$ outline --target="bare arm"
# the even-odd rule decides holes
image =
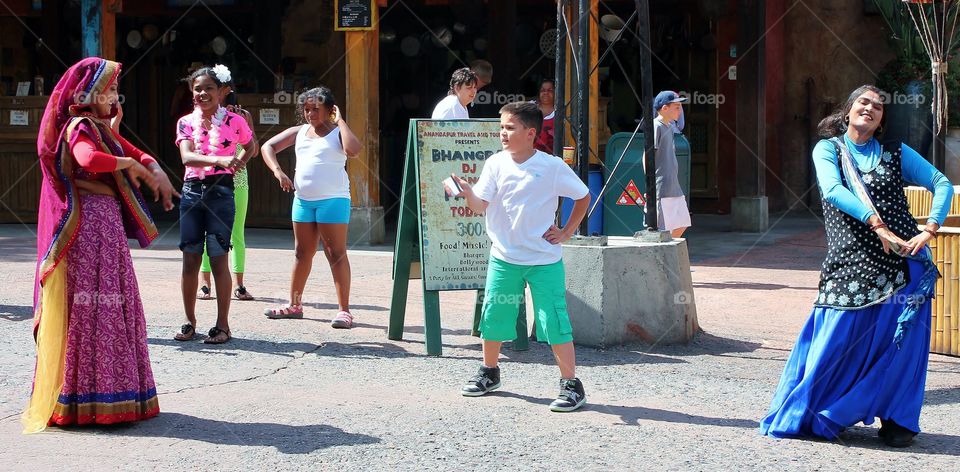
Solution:
[[[485,213],[489,203],[479,197],[474,193],[471,185],[465,180],[455,174],[451,174],[452,178],[460,185],[463,190],[460,194],[454,196],[465,198],[470,209],[476,213]]]
[[[358,157],[363,145],[349,127],[341,115],[338,107],[334,105],[333,110],[335,114],[335,123],[340,129],[340,138],[345,154],[350,158],[354,158]]]
[[[206,156],[195,152],[194,143],[190,140],[182,140],[179,145],[181,159],[184,165],[188,167],[197,167],[220,166],[226,168],[230,168],[233,158],[229,156]]]
[[[259,145],[256,139],[256,135],[257,134],[253,133],[254,127],[252,116],[248,110],[242,109],[238,109],[239,113],[244,119],[247,123],[253,135],[252,144],[250,147],[254,152],[252,154],[245,162],[257,157],[260,153]],[[248,145],[244,145],[245,150]]]
[[[553,226],[544,234],[544,238],[548,240],[551,244],[559,244],[568,240],[572,237],[577,230],[587,211],[590,203],[590,196],[589,193],[581,199],[576,200],[566,225],[561,229]]]
[[[260,148],[263,159],[268,168],[273,172],[283,190],[288,192],[293,190],[293,183],[283,171],[277,159],[276,154],[294,145],[296,141],[296,137],[301,127],[306,125],[302,125],[289,128],[271,138]]]

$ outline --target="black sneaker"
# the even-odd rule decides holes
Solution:
[[[878,435],[888,447],[902,448],[910,446],[917,433],[897,424],[892,420],[881,420],[881,427],[878,432]]]
[[[500,369],[497,367],[491,368],[485,367],[481,367],[478,373],[465,383],[461,390],[461,394],[465,396],[481,396],[500,387]]]
[[[550,405],[550,410],[556,412],[570,412],[578,409],[584,405],[586,397],[582,383],[578,378],[570,380],[560,379],[560,392],[557,398]]]

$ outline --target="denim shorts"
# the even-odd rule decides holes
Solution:
[[[339,197],[313,201],[303,200],[295,196],[292,207],[292,221],[298,223],[342,224],[349,224],[351,208],[351,202],[350,198]]]
[[[179,248],[186,253],[203,254],[205,242],[207,253],[210,257],[224,256],[229,251],[233,224],[235,215],[235,207],[233,183],[231,176],[214,176],[201,181],[193,180],[184,182],[180,204],[180,241]]]

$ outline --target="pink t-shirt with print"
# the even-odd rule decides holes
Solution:
[[[252,132],[243,117],[234,113],[227,111],[223,120],[219,127],[219,134],[218,138],[220,142],[215,144],[215,149],[211,153],[210,146],[210,131],[201,129],[197,140],[194,136],[194,117],[193,113],[183,116],[178,120],[175,144],[179,147],[180,143],[185,140],[190,140],[194,142],[194,150],[199,154],[209,156],[231,156],[235,155],[238,144],[248,143],[252,137]],[[202,179],[207,176],[234,173],[234,169],[226,169],[218,166],[192,167],[187,166],[185,170],[184,180],[193,180]]]

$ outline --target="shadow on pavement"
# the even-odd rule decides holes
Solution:
[[[950,387],[925,391],[924,405],[960,404],[960,387]]]
[[[840,440],[842,445],[849,447],[897,452],[907,455],[921,454],[936,455],[960,456],[960,436],[922,432],[915,437],[913,444],[909,447],[901,449],[896,449],[886,446],[877,436],[877,429],[864,426],[855,426],[848,429],[841,434]]]
[[[653,346],[647,349],[651,352],[655,352],[672,356],[679,356],[718,355],[737,353],[746,353],[753,352],[763,347],[762,343],[720,337],[701,330],[691,342],[685,345]]]
[[[204,344],[202,340],[207,337],[198,332],[196,337],[190,341],[178,341],[171,338],[158,338],[148,337],[148,345],[154,345],[174,347],[181,351],[200,352],[229,356],[237,356],[236,351],[246,351],[295,358],[300,354],[312,353],[322,347],[316,344],[301,342],[281,342],[253,339],[239,338],[235,337],[225,344]]]
[[[588,402],[584,405],[583,410],[612,415],[619,417],[622,422],[618,425],[637,425],[642,420],[709,426],[731,427],[749,429],[759,428],[759,423],[754,420],[706,417],[659,409],[636,406],[625,406],[590,403],[588,394]],[[517,398],[534,404],[549,405],[553,399],[533,397],[512,392],[496,391],[488,395]]]
[[[163,412],[157,417],[148,421],[116,426],[100,426],[95,428],[108,435],[167,438],[199,441],[220,445],[251,446],[273,446],[282,454],[307,454],[317,450],[337,446],[349,446],[380,443],[380,438],[368,435],[351,433],[329,425],[289,425],[273,423],[237,423],[196,417],[180,413],[170,412]]]
[[[815,291],[819,288],[812,286],[804,286],[798,287],[779,284],[761,283],[754,283],[734,281],[730,282],[710,282],[694,283],[693,286],[696,289],[734,289],[757,290],[780,290],[784,289],[803,290]]]
[[[33,318],[33,309],[31,306],[11,305],[6,305],[0,304],[0,319],[17,322]]]
[[[329,303],[318,303],[304,303],[303,305],[310,308],[322,310],[335,310],[339,308],[338,304]],[[375,305],[371,305],[351,304],[349,308],[357,310],[382,311],[389,311],[389,308]],[[288,303],[290,300],[267,297],[257,297],[256,301],[279,305]]]

